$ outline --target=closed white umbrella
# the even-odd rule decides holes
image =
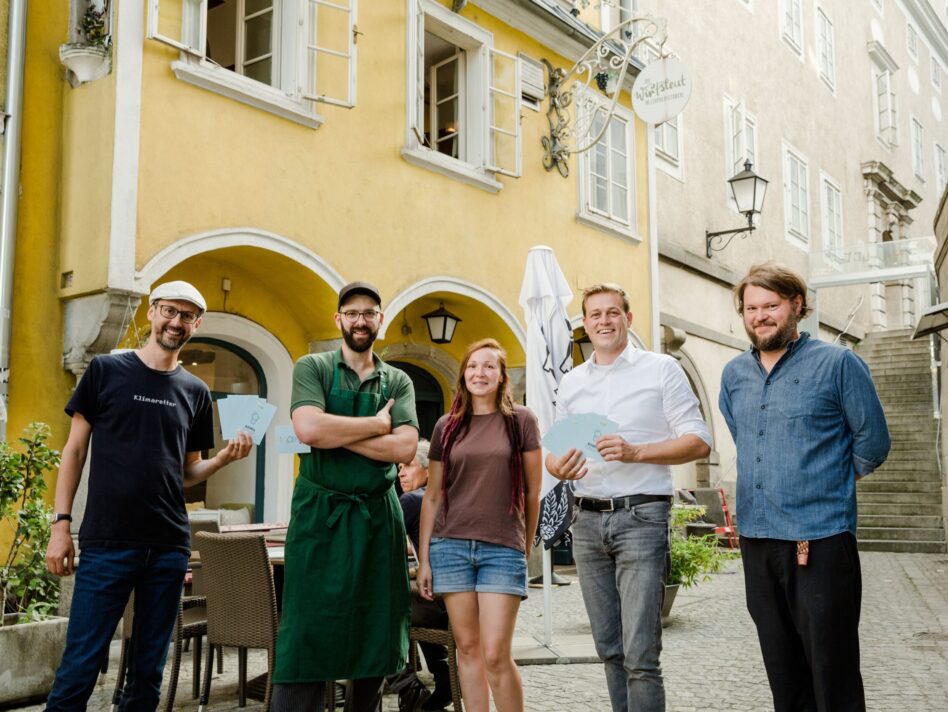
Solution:
[[[566,309],[574,296],[557,262],[552,248],[545,246],[534,246],[528,253],[519,303],[523,309],[527,326],[526,365],[526,402],[538,419],[541,433],[546,433],[554,423],[556,396],[560,380],[571,369],[573,343],[571,327]],[[548,474],[544,465],[541,492],[540,530],[544,544],[543,561],[544,616],[545,644],[550,645],[552,641],[551,592],[550,588],[552,571],[550,548],[569,524],[568,519],[572,497],[570,486]]]

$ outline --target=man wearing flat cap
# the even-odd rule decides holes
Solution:
[[[294,712],[318,709],[328,681],[350,680],[347,712],[374,712],[379,709],[383,678],[403,669],[407,655],[410,611],[404,524],[395,488],[396,462],[411,461],[417,449],[418,427],[412,383],[405,373],[384,363],[371,349],[383,320],[378,289],[366,282],[352,282],[341,289],[334,319],[344,341],[338,351],[303,356],[295,365],[290,413],[297,437],[311,449],[301,456],[285,550],[285,573],[283,605],[273,677],[272,712]]]
[[[127,712],[157,709],[163,670],[190,554],[190,533],[183,488],[202,482],[228,463],[247,456],[253,443],[242,431],[212,458],[203,460],[201,452],[214,447],[211,399],[206,385],[179,365],[179,352],[199,326],[207,304],[198,289],[183,281],[163,283],[152,292],[147,317],[152,327],[147,345],[137,350],[94,358],[65,408],[72,421],[57,480],[52,531],[46,555],[48,569],[55,575],[76,575],[66,646],[45,710],[84,710],[95,685],[99,668],[131,593],[135,594],[134,622],[127,679],[119,709]],[[91,461],[86,508],[79,534],[81,565],[75,570],[75,552],[70,533],[71,511],[91,443]]]

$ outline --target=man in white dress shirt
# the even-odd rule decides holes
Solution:
[[[574,480],[578,515],[573,525],[574,552],[583,595],[598,654],[603,659],[613,712],[659,712],[665,710],[665,696],[661,670],[661,612],[669,555],[669,516],[673,492],[670,466],[708,457],[712,440],[684,371],[672,357],[633,348],[627,336],[633,318],[625,292],[615,284],[598,284],[583,292],[583,324],[596,352],[587,362],[567,373],[559,386],[556,420],[578,413],[598,413],[620,424],[617,434],[600,437],[595,444],[604,462],[586,461],[579,450],[573,448],[560,457],[548,454],[546,468],[558,479]]]

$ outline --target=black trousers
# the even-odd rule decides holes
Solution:
[[[315,683],[287,684],[274,685],[270,705],[271,712],[324,712],[325,706],[326,685],[333,682],[317,682]],[[369,678],[348,681],[344,712],[378,712],[381,708],[382,678]]]
[[[775,712],[865,712],[865,697],[860,671],[858,629],[862,593],[861,572],[855,537],[846,532],[811,542],[807,566],[798,566],[795,541],[740,537],[745,579],[747,608],[756,625],[764,662],[773,695]]]

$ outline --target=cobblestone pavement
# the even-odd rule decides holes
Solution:
[[[870,712],[924,712],[948,710],[948,555],[862,553],[864,591],[861,628],[862,668]],[[664,630],[663,664],[669,712],[743,712],[773,709],[755,631],[744,605],[742,568],[739,561],[730,562],[726,571],[690,590],[680,592],[672,610],[672,625]],[[522,665],[527,710],[531,712],[607,712],[610,708],[601,664]],[[588,635],[588,624],[578,584],[553,589],[554,640],[561,636]],[[236,710],[236,653],[227,651],[224,675],[213,677],[210,711]],[[534,589],[520,611],[517,634],[542,638],[542,592]],[[88,709],[108,711],[117,657],[115,647],[109,674],[101,677]],[[176,710],[195,710],[198,701],[189,699],[191,665],[182,666]],[[266,669],[265,657],[250,654],[250,674]],[[384,712],[397,711],[397,698],[385,697]],[[244,710],[258,712],[262,705],[251,701]],[[42,706],[22,707],[23,712],[40,712]]]

